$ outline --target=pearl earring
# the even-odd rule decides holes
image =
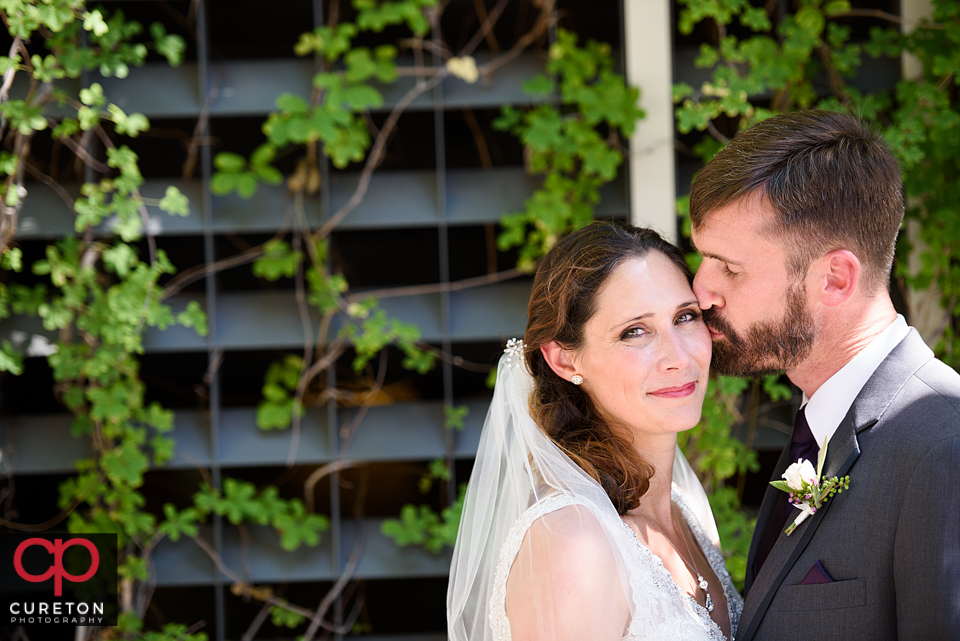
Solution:
[[[578,386],[582,384],[584,379],[583,378],[580,374],[574,374],[570,381],[574,384]]]

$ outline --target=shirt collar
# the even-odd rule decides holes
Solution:
[[[867,381],[892,350],[905,338],[909,331],[909,327],[901,314],[837,372],[821,385],[811,398],[804,394],[802,405],[806,404],[805,417],[818,444],[821,448],[825,440],[831,438]]]

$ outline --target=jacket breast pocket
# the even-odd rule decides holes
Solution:
[[[859,607],[866,605],[865,592],[865,581],[861,578],[820,584],[781,586],[774,603],[779,610],[789,611],[824,610]]]

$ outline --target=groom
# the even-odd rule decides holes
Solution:
[[[780,114],[741,133],[702,170],[693,184],[690,202],[693,241],[703,258],[693,286],[714,341],[713,367],[722,374],[754,376],[783,370],[804,394],[791,439],[776,467],[774,479],[800,457],[816,464],[819,449],[828,443],[823,477],[850,475],[849,489],[835,496],[789,535],[782,533],[801,511],[786,503],[786,494],[768,486],[748,557],[745,604],[736,640],[960,639],[960,376],[939,360],[895,310],[887,290],[894,248],[903,213],[899,167],[880,137],[851,116],[820,111]]]

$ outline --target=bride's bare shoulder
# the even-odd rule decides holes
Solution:
[[[551,549],[568,553],[577,553],[594,557],[602,556],[601,552],[610,552],[610,544],[607,533],[596,515],[586,506],[579,504],[571,504],[549,512],[534,520],[529,528],[524,542],[530,545],[521,545],[521,554],[525,547],[530,547],[535,551],[546,551]]]
[[[506,608],[513,639],[568,638],[598,638],[621,639],[630,614],[622,588],[614,544],[596,516],[583,505],[569,505],[543,515],[536,519],[527,530],[507,580]],[[576,635],[586,633],[587,637]]]

